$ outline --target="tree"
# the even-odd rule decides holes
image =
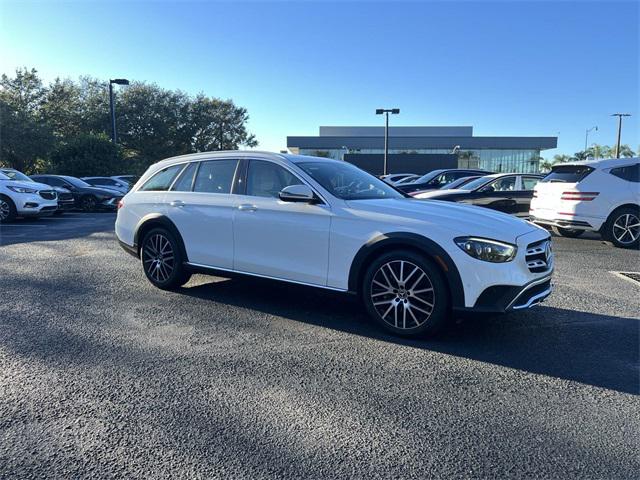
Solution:
[[[60,144],[51,156],[50,168],[53,173],[76,176],[109,176],[123,173],[124,165],[118,148],[105,133],[97,135],[91,134],[81,134],[65,144]]]
[[[58,77],[46,90],[41,104],[40,115],[44,122],[48,124],[51,129],[53,134],[59,139],[70,139],[78,135],[86,130],[86,124],[83,118],[82,111],[83,110],[80,87],[69,79],[61,80]]]
[[[588,157],[596,159],[605,158],[612,158],[611,148],[607,146],[603,146],[596,144],[592,144],[587,150]]]
[[[34,173],[48,155],[53,145],[53,138],[50,129],[47,124],[41,121],[40,109],[45,92],[36,70],[17,69],[15,78],[10,78],[3,74],[0,81],[0,163],[17,169],[26,173]]]
[[[546,172],[550,171],[553,165],[553,162],[547,160],[541,157],[540,156],[539,167],[540,171],[542,172]]]
[[[552,164],[554,165],[558,163],[565,163],[574,160],[571,156],[564,154],[555,154],[553,158]]]
[[[632,151],[628,145],[624,144],[625,145],[620,145],[620,151],[619,156],[621,157],[630,158],[635,156],[635,152]],[[615,155],[615,148],[611,150],[612,157],[616,156]]]

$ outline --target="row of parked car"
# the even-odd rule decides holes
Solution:
[[[110,210],[116,210],[118,203],[136,181],[137,177],[130,175],[124,175],[109,177],[91,177],[79,178],[70,176],[45,174],[28,176],[17,170],[9,168],[0,168],[0,222],[8,222],[13,220],[17,217],[33,217],[51,215],[58,215],[70,210],[79,209],[85,211]]]
[[[636,248],[640,245],[640,166],[638,157],[617,159],[604,159],[555,165],[547,175],[511,173],[497,174],[481,170],[463,169],[436,170],[421,176],[410,174],[395,174],[383,176],[383,180],[397,189],[418,199],[444,200],[476,205],[530,219],[534,223],[553,229],[557,234],[567,237],[577,237],[588,231],[598,232],[607,240],[619,247]]]
[[[535,185],[545,176],[540,174],[502,173],[498,174],[487,171],[475,169],[439,169],[422,176],[416,176],[412,174],[393,174],[382,177],[382,179],[404,193],[418,199],[433,199],[460,202],[469,204],[478,205],[522,217],[528,217],[530,205]]]

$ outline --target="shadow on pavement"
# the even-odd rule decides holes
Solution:
[[[62,240],[85,237],[95,233],[108,232],[113,232],[116,215],[113,212],[106,212],[84,213],[78,212],[67,212],[62,215],[37,218],[20,218],[12,222],[0,224],[0,246],[46,241]]]
[[[470,318],[458,321],[434,340],[408,340],[389,335],[370,322],[355,297],[327,291],[251,278],[237,278],[226,281],[221,281],[182,288],[180,292],[190,296],[285,317],[293,320],[415,348],[430,350],[525,371],[633,394],[640,394],[639,358],[640,320],[542,306],[523,312],[492,317]]]

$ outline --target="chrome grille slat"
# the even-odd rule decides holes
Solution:
[[[528,269],[533,273],[541,273],[550,269],[552,261],[552,253],[547,258],[547,246],[549,246],[549,252],[550,250],[550,238],[549,238],[532,243],[527,246],[525,257]]]

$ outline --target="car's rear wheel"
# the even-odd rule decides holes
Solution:
[[[82,197],[80,201],[80,207],[83,211],[87,212],[91,212],[95,210],[97,205],[97,201],[95,197],[92,195],[87,195],[83,197]]]
[[[640,245],[640,208],[624,207],[613,212],[605,224],[603,234],[607,240],[611,241],[616,247],[625,248],[638,248]]]
[[[5,223],[13,221],[16,217],[17,213],[16,208],[12,200],[5,196],[0,196],[0,223]]]
[[[191,276],[190,272],[184,267],[183,262],[184,261],[178,241],[172,233],[163,228],[154,228],[145,235],[141,247],[141,260],[145,274],[150,282],[155,286],[161,289],[174,289],[187,283]]]
[[[398,335],[412,337],[433,335],[443,327],[447,320],[449,307],[449,293],[442,275],[438,269],[427,257],[411,251],[398,250],[384,254],[371,263],[364,276],[362,288],[362,297],[368,312],[373,319],[388,331]]]
[[[553,227],[554,232],[559,235],[565,237],[572,238],[576,238],[580,236],[584,233],[584,230],[574,229],[570,229],[559,227]]]

